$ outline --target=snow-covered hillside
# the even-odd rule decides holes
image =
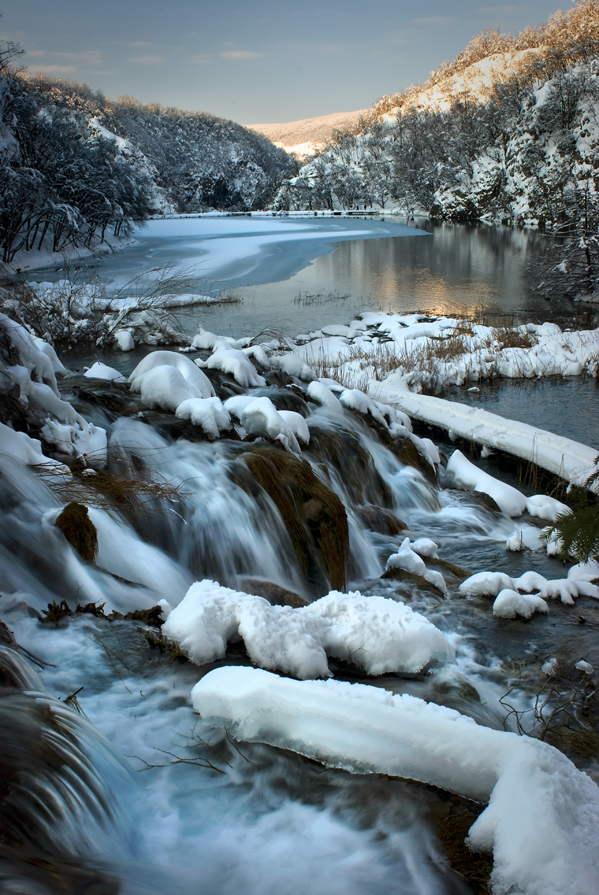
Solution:
[[[276,145],[288,152],[302,158],[308,158],[325,148],[326,144],[331,140],[335,131],[344,131],[356,129],[362,116],[366,115],[368,110],[359,110],[354,112],[342,113],[337,113],[284,123],[254,124],[247,126],[252,130],[264,135]]]
[[[590,0],[583,0],[566,15],[557,15],[542,29],[529,29],[515,39],[492,33],[481,35],[453,62],[433,73],[426,84],[380,100],[364,119],[360,133],[347,134],[301,170],[300,175],[284,183],[275,202],[277,208],[289,210],[319,208],[398,211],[409,214],[420,213],[452,220],[477,220],[523,226],[559,227],[565,219],[580,217],[580,208],[598,204],[595,171],[599,157],[599,64],[596,59],[599,36],[599,6]]]

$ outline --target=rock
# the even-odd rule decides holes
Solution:
[[[308,601],[293,591],[287,589],[265,579],[246,577],[241,579],[239,586],[241,590],[245,593],[256,595],[264,598],[272,605],[289,606],[293,608],[297,608],[308,605]]]
[[[299,566],[310,590],[316,595],[324,595],[333,589],[344,590],[346,586],[346,569],[349,550],[348,522],[344,506],[335,493],[316,477],[309,463],[277,448],[258,445],[247,453],[245,461],[254,478],[275,504],[280,513],[293,545]]]
[[[63,510],[55,522],[56,527],[60,529],[67,540],[85,561],[94,562],[98,548],[97,531],[89,516],[88,509],[85,505],[75,502],[70,502]]]
[[[357,513],[366,528],[374,532],[386,535],[395,536],[399,534],[407,527],[405,523],[400,520],[391,512],[376,506],[369,505],[361,507],[357,509]]]
[[[430,591],[434,594],[444,598],[445,596],[441,590],[421,575],[398,568],[389,568],[381,575],[381,579],[390,579],[400,581],[411,581],[419,587]]]

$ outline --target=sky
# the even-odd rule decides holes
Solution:
[[[0,0],[2,38],[18,42],[26,52],[21,61],[30,70],[82,82],[110,97],[132,96],[141,101],[204,111],[245,124],[283,122],[367,108],[382,96],[426,80],[430,71],[457,55],[475,34],[488,27],[515,34],[527,25],[542,24],[560,5],[558,0],[524,0],[511,4],[490,5],[469,0],[313,0],[132,0]],[[560,8],[570,9],[570,0],[565,0]]]

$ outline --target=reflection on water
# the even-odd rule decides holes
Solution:
[[[242,218],[167,220],[140,231],[138,243],[101,262],[94,261],[93,274],[119,287],[148,270],[165,267],[190,279],[184,291],[216,293],[233,290],[242,300],[239,304],[185,309],[178,314],[187,331],[194,332],[198,326],[236,337],[271,329],[291,335],[349,319],[365,309],[407,313],[420,309],[436,314],[460,315],[485,314],[489,323],[555,320],[562,325],[573,325],[573,319],[589,326],[589,309],[564,299],[548,301],[533,293],[526,277],[527,263],[544,237],[536,233],[481,225],[435,224],[421,220],[408,227],[397,217],[359,219],[355,216],[343,219]],[[45,271],[29,273],[31,279],[56,279],[65,273]],[[76,275],[87,277],[90,270],[83,268]]]
[[[589,377],[574,377],[565,379],[535,380],[509,380],[496,383],[480,383],[480,392],[469,393],[466,388],[451,388],[444,396],[452,400],[471,405],[507,418],[521,421],[588,445],[599,450],[599,418],[596,413],[599,397],[599,381]]]
[[[315,257],[310,264],[288,279],[235,290],[244,302],[233,308],[215,308],[184,315],[189,325],[199,322],[206,328],[236,336],[270,327],[291,335],[339,322],[346,322],[362,310],[373,310],[404,313],[420,310],[439,315],[484,315],[486,323],[554,320],[562,325],[573,325],[573,319],[584,320],[587,310],[568,301],[548,301],[533,293],[526,278],[527,261],[542,237],[535,233],[490,227],[449,224],[417,223],[430,231],[430,237],[408,236],[339,242],[332,253]]]

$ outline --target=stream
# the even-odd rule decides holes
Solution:
[[[320,404],[307,394],[306,383],[282,372],[265,373],[265,386],[241,387],[231,374],[204,369],[221,401],[240,394],[269,398],[277,409],[298,412],[307,422],[311,440],[297,457],[267,439],[248,438],[238,427],[209,442],[199,428],[167,411],[146,408],[128,385],[84,378],[80,369],[96,357],[70,356],[70,373],[59,381],[61,397],[108,435],[107,466],[94,473],[73,462],[71,479],[36,474],[18,460],[5,459],[0,476],[0,617],[15,638],[0,629],[0,890],[9,893],[59,893],[217,895],[448,895],[485,892],[490,865],[460,853],[461,843],[481,806],[418,783],[372,774],[350,774],[266,745],[242,743],[207,727],[191,707],[190,688],[216,666],[251,664],[242,639],[232,639],[223,658],[199,667],[161,641],[156,619],[142,614],[163,599],[175,607],[193,582],[208,578],[226,587],[280,601],[312,602],[333,589],[403,602],[438,626],[455,651],[455,661],[411,674],[367,675],[352,658],[328,660],[335,679],[364,683],[456,709],[486,727],[535,732],[534,698],[548,683],[541,666],[554,657],[565,670],[564,690],[576,688],[584,675],[571,669],[581,659],[599,666],[598,601],[582,595],[572,607],[552,599],[548,614],[513,620],[493,616],[489,597],[465,600],[457,588],[465,576],[492,569],[516,578],[530,569],[549,579],[563,579],[568,568],[542,548],[513,553],[504,547],[517,523],[472,492],[460,490],[406,438],[393,438],[367,414]],[[277,282],[263,287],[264,301],[249,298],[257,283],[241,286],[241,305],[193,312],[193,321],[229,336],[258,331],[272,316],[276,292],[279,318],[296,331],[348,319],[367,293],[384,298],[386,311],[404,307],[398,266],[386,293],[380,255],[410,250],[408,286],[413,308],[425,300],[453,314],[473,305],[485,278],[487,308],[498,311],[500,295],[517,277],[509,258],[522,253],[525,234],[498,237],[476,231],[451,271],[452,229],[444,227],[430,235],[380,235],[391,223],[350,221],[372,232],[360,241],[329,242],[298,271],[312,250],[303,242]],[[458,397],[548,427],[574,405],[588,407],[597,400],[595,382],[490,386]],[[599,720],[599,703],[591,695],[582,716],[573,702],[574,731],[550,730],[548,739],[599,782],[595,725]],[[383,577],[386,562],[405,539],[433,538],[440,558],[429,565],[445,577],[446,595],[417,577]],[[99,537],[97,555],[87,562],[56,526],[60,511],[71,500],[86,505]],[[348,524],[346,551],[325,538],[330,509],[338,500]],[[519,281],[507,311],[515,315],[540,312]],[[378,253],[379,265],[367,284],[347,286],[338,270],[367,269]],[[561,420],[568,433],[599,448],[599,433],[586,420],[577,428]],[[301,290],[307,296],[318,286],[326,294],[332,284],[350,298],[293,302]],[[145,351],[100,357],[128,374]],[[222,275],[218,288],[242,279],[240,255]],[[530,495],[534,492],[486,461],[484,468]],[[525,514],[517,524],[538,532],[544,523]],[[501,262],[493,239],[509,243]],[[438,284],[433,290],[421,271],[425,265]],[[556,394],[564,411],[547,410]],[[443,439],[438,447],[449,454],[456,446]],[[205,359],[211,352],[195,351],[187,357]],[[327,264],[331,281],[318,279]],[[508,707],[500,701],[512,687]],[[571,734],[592,729],[586,739]],[[12,781],[8,797],[1,780]]]

